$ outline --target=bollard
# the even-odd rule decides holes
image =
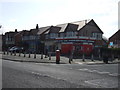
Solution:
[[[115,60],[114,59],[114,54],[112,54],[112,60],[111,61]]]
[[[16,50],[14,53],[14,56],[16,56]]]
[[[69,56],[69,62],[71,65],[71,58]]]
[[[120,55],[118,55],[118,60],[120,60]]]
[[[101,55],[99,53],[99,60],[101,60]]]
[[[48,56],[48,49],[45,49],[45,58],[49,57]]]
[[[120,56],[118,56],[118,60],[120,60]]]
[[[45,58],[47,58],[47,55],[45,53]]]
[[[103,62],[106,64],[108,64],[108,57],[106,53],[103,57]]]
[[[43,53],[41,53],[41,59],[43,59]]]
[[[34,53],[34,58],[36,58],[36,53]]]
[[[85,56],[84,53],[82,58],[84,59],[82,60],[84,63],[85,59]]]
[[[5,51],[3,53],[5,56]]]
[[[69,62],[71,65],[71,61],[73,61],[73,56],[72,53],[69,57]]]
[[[24,57],[26,57],[26,53],[24,51]]]
[[[49,60],[51,60],[51,53],[49,53]]]
[[[9,55],[8,49],[7,51],[7,55]]]
[[[92,53],[91,57],[91,61],[94,61],[94,57]]]
[[[56,64],[59,64],[60,62],[60,51],[58,50],[56,50]]]
[[[10,53],[12,56],[12,51]]]
[[[29,54],[28,58],[30,58],[30,53],[31,55],[30,51]]]
[[[19,50],[19,58],[21,56],[21,52]]]

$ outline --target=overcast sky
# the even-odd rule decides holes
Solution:
[[[118,4],[119,0],[1,0],[0,3],[0,13],[2,13],[0,17],[0,24],[2,24],[2,31],[0,31],[0,33],[3,33],[9,31],[14,31],[15,29],[19,29],[17,30],[20,31],[24,29],[29,30],[36,27],[36,24],[39,24],[39,27],[54,25],[65,23],[71,23],[69,22],[79,21],[87,19],[94,19],[95,21],[104,33],[104,36],[108,38],[115,33],[118,29]]]

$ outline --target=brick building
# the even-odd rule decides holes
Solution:
[[[48,26],[39,28],[38,24],[37,24],[35,29],[25,30],[18,32],[17,33],[17,29],[15,32],[9,32],[5,33],[5,44],[9,47],[16,45],[14,46],[24,47],[26,51],[38,52],[38,53],[45,52],[46,48],[49,52],[55,52],[56,49],[60,49],[61,51],[61,53],[66,54],[71,52],[74,50],[75,52],[86,53],[91,53],[93,49],[102,47],[104,45],[102,36],[103,32],[102,31],[98,26],[93,19],[89,19],[91,20],[85,20],[74,22],[69,23],[61,24],[54,26]]]
[[[109,38],[109,47],[118,48],[120,48],[120,28],[118,31]],[[111,46],[110,44],[111,42]]]
[[[16,28],[14,33],[13,31],[7,32],[5,34],[5,46],[6,48],[5,47],[6,51],[9,47],[11,47],[15,46],[15,36],[18,32]]]
[[[93,19],[89,20],[86,20],[75,22],[68,23],[62,24],[57,25],[50,29],[45,34],[46,38],[44,39],[46,39],[45,44],[45,48],[47,48],[49,52],[55,52],[56,49],[60,49],[61,51],[61,53],[65,54],[71,52],[72,50],[76,50],[83,53],[84,51],[84,53],[88,53],[93,52],[91,51],[95,48],[99,48],[103,46],[103,41],[102,36],[103,32],[102,31],[94,21]]]

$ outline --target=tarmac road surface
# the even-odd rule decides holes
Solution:
[[[2,63],[2,87],[5,88],[117,88],[118,86],[118,65],[116,64],[111,64],[105,65],[107,64],[95,65],[89,65],[71,64],[53,64],[47,63],[49,64],[39,63],[21,62],[9,61],[3,60]]]

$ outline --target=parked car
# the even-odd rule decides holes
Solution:
[[[10,48],[9,51],[12,52],[23,52],[24,48],[23,47],[19,47],[13,46],[15,47]]]

